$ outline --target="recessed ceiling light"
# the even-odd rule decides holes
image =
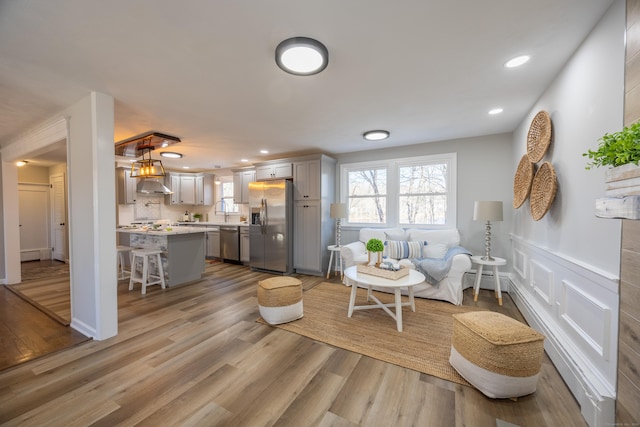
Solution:
[[[16,166],[21,167],[29,163],[25,160],[21,160],[16,162]]]
[[[183,169],[188,169],[191,167],[187,166],[183,166]]]
[[[170,158],[174,158],[174,159],[178,158],[182,158],[183,156],[182,154],[175,152],[162,152],[159,154],[163,157]]]
[[[372,131],[368,131],[363,134],[363,138],[370,141],[376,141],[383,140],[388,138],[390,134],[389,131],[383,130],[370,130]]]
[[[487,113],[491,115],[496,115],[502,113],[503,111],[503,109],[501,108],[494,108]]]
[[[248,162],[248,160],[246,159],[241,159],[241,162]]]
[[[261,152],[259,153],[264,154],[268,154],[269,152],[269,151],[264,149],[259,151]]]
[[[283,41],[276,47],[275,56],[276,62],[279,67],[286,72],[291,74],[304,76],[316,74],[324,70],[328,63],[328,52],[326,47],[317,40],[306,37],[293,37]]]
[[[511,59],[503,65],[507,68],[512,68],[520,66],[524,64],[529,61],[530,57],[530,56],[526,55],[522,55]]]

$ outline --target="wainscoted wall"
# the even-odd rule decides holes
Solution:
[[[545,349],[580,403],[586,421],[601,419],[614,419],[615,403],[618,307],[618,278],[587,265],[537,246],[516,236],[512,236],[514,265],[512,278],[513,284],[510,294],[531,326],[546,335]],[[595,421],[590,425],[599,425]]]

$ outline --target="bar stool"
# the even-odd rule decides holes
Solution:
[[[133,286],[136,281],[142,284],[142,294],[146,294],[146,287],[155,284],[161,284],[162,289],[165,289],[165,284],[164,273],[162,265],[161,255],[162,251],[155,249],[133,249],[131,252],[132,256],[131,261],[131,270],[129,286],[129,290],[133,290]],[[149,259],[155,257],[156,262],[157,274],[149,274]],[[137,266],[138,257],[142,260],[142,270],[141,275],[137,275],[138,271]],[[153,282],[149,280],[153,278]]]
[[[125,258],[125,254],[128,254],[131,265],[131,253],[132,247],[121,245],[117,245],[117,262],[118,280],[122,280],[130,277],[131,271],[126,269]]]

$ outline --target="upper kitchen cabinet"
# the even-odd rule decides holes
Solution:
[[[166,203],[171,204],[194,205],[212,205],[214,201],[214,179],[213,175],[207,174],[197,174],[169,173],[165,179],[166,183],[173,192],[173,194],[167,195]]]
[[[196,205],[214,205],[214,176],[209,174],[201,174],[195,176],[195,181]]]
[[[244,170],[238,170],[234,171],[233,179],[234,185],[234,203],[239,204],[249,204],[248,183],[256,181],[256,171],[253,169],[246,169]]]
[[[131,172],[129,168],[117,168],[116,179],[117,177],[117,196],[119,204],[135,204],[137,195],[137,189],[138,179],[130,177]]]
[[[270,163],[262,163],[256,164],[256,181],[260,181],[278,179],[284,179],[293,177],[293,171],[291,162],[280,162],[274,163],[268,162]]]

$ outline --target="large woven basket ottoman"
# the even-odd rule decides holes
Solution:
[[[258,287],[258,296],[259,310],[262,317],[267,323],[274,325],[289,322],[303,317],[302,286],[301,281],[295,278],[282,276],[284,277],[274,277],[260,281]]]
[[[454,319],[451,350],[449,362],[465,379],[485,395],[492,398],[514,398],[535,392],[544,352],[543,346],[544,336],[523,323],[501,314],[488,311],[477,311],[453,315]]]

